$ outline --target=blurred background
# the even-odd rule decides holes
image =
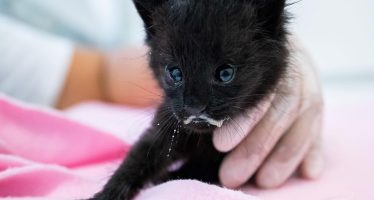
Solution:
[[[292,30],[297,34],[305,47],[309,52],[320,72],[326,99],[330,105],[337,103],[355,104],[361,101],[366,101],[373,102],[374,92],[374,28],[373,24],[374,20],[374,1],[368,0],[347,1],[331,0],[327,1],[321,0],[303,0],[298,3],[290,6],[290,11],[295,16],[291,25]]]
[[[319,70],[325,91],[329,101],[338,101],[342,99],[361,99],[365,97],[371,97],[374,93],[374,1],[370,0],[342,1],[336,0],[303,0],[287,8],[293,15],[290,26],[291,30],[298,36],[305,47],[309,52]],[[38,0],[24,0],[20,1],[8,0],[0,0],[0,11],[5,18],[10,16],[19,22],[36,27],[40,30],[64,37],[75,42],[104,49],[113,49],[143,43],[144,33],[141,22],[131,0],[68,0],[60,1]]]
[[[56,144],[57,152],[63,152],[62,160],[69,159],[67,155],[75,155],[83,157],[78,149],[75,154],[75,147],[89,148],[87,154],[91,154],[93,139],[84,140],[79,127],[75,133],[69,122],[59,124],[38,115],[25,109],[25,116],[20,112],[11,113],[12,109],[4,109],[12,106],[3,103],[3,94],[31,103],[54,107],[65,82],[67,72],[77,46],[82,45],[90,50],[105,50],[108,55],[124,53],[117,57],[128,55],[132,52],[121,52],[125,48],[143,44],[144,34],[142,22],[135,9],[132,0],[0,0],[0,137],[5,134],[6,138],[0,138],[0,154],[4,152],[8,155],[7,138],[13,144],[21,144],[14,148],[15,152],[25,152],[45,157],[45,152],[50,152],[54,158],[59,154],[49,150],[55,148],[55,142],[59,143],[58,132],[65,138],[66,132],[77,136],[77,138],[68,136],[66,140],[61,140],[62,146]],[[289,3],[299,1],[286,9],[293,15],[290,25],[291,32],[297,36],[311,57],[320,74],[326,105],[325,125],[324,129],[328,162],[326,168],[328,172],[322,181],[311,187],[306,184],[300,184],[292,190],[281,190],[289,194],[299,194],[301,199],[374,199],[372,187],[374,178],[372,156],[374,140],[372,115],[374,114],[374,0],[357,0],[353,1],[331,0],[288,0]],[[116,135],[128,142],[134,142],[152,118],[152,109],[139,110],[127,107],[123,108],[105,104],[101,105],[87,103],[61,111],[68,117]],[[137,68],[141,65],[130,64],[125,66],[122,62],[113,63],[123,69],[114,79],[123,85],[123,80],[132,83],[144,82],[131,74],[128,66]],[[24,177],[5,168],[7,172],[27,185],[27,190],[34,182],[25,181]],[[63,177],[64,184],[53,183],[50,188],[58,187],[63,193],[71,190]],[[98,88],[86,83],[89,72],[82,75],[83,83],[74,88]],[[34,148],[39,149],[39,143],[45,143],[48,151],[41,149],[41,154],[28,150]],[[22,164],[22,170],[16,169],[20,173],[39,181],[25,171],[26,167]],[[24,195],[24,189],[18,185],[13,189],[19,195]],[[119,95],[133,92],[119,87],[119,92],[111,92]],[[16,180],[5,174],[5,185],[10,181]],[[69,138],[75,143],[82,141],[82,145],[70,145]],[[98,61],[108,69],[111,63]],[[87,72],[94,71],[90,62]],[[274,192],[274,199],[279,199],[279,194]],[[29,132],[26,137],[22,137],[22,132]],[[130,55],[127,60],[136,61]],[[85,67],[79,63],[79,70]],[[143,67],[147,69],[145,58]],[[42,192],[48,194],[55,194],[55,192]],[[36,184],[34,188],[43,188]],[[129,77],[134,79],[134,82],[129,81]],[[39,194],[32,190],[32,195]],[[67,185],[69,189],[60,186]],[[48,174],[55,175],[48,170]],[[87,138],[92,136],[86,133]],[[74,178],[73,183],[78,183]]]

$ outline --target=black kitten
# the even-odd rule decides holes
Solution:
[[[125,160],[114,174],[101,192],[92,199],[119,200],[129,200],[147,183],[158,183],[173,179],[195,179],[212,183],[218,183],[218,169],[223,158],[224,154],[214,149],[212,142],[212,134],[215,128],[219,127],[247,109],[254,107],[268,94],[274,90],[277,83],[286,71],[288,58],[286,25],[285,0],[134,0],[136,7],[144,21],[147,34],[147,43],[150,47],[150,65],[165,94],[165,101],[159,108],[154,119],[152,126],[135,145]],[[182,167],[177,170],[171,171],[169,166],[176,161],[184,161]]]

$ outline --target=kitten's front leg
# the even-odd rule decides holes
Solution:
[[[167,150],[165,153],[165,141],[156,137],[163,137],[159,135],[164,133],[159,133],[159,131],[168,131],[158,127],[155,127],[148,130],[148,131],[135,145],[130,152],[125,160],[116,171],[102,191],[95,195],[94,200],[130,200],[145,184],[153,179],[157,179],[165,173],[168,165],[170,164],[175,156],[167,156]]]

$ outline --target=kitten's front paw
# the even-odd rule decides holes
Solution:
[[[109,196],[103,195],[100,193],[97,194],[93,197],[86,200],[110,200],[111,198]]]
[[[129,189],[131,188],[129,187],[125,187],[120,189],[123,189],[119,191],[114,189],[109,191],[105,191],[105,190],[96,194],[93,198],[87,199],[90,200],[132,200],[136,193],[136,190]]]
[[[131,200],[128,198],[123,198],[117,197],[106,195],[95,195],[95,196],[89,199],[86,200]]]

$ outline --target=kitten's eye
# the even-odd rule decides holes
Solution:
[[[177,66],[171,66],[170,65],[166,66],[166,69],[165,69],[169,77],[173,82],[174,84],[178,84],[178,83],[182,82],[183,78],[183,75],[181,69]]]
[[[232,65],[226,64],[224,65],[222,65],[216,69],[215,76],[216,80],[223,83],[228,83],[234,79],[235,75],[235,69]]]

